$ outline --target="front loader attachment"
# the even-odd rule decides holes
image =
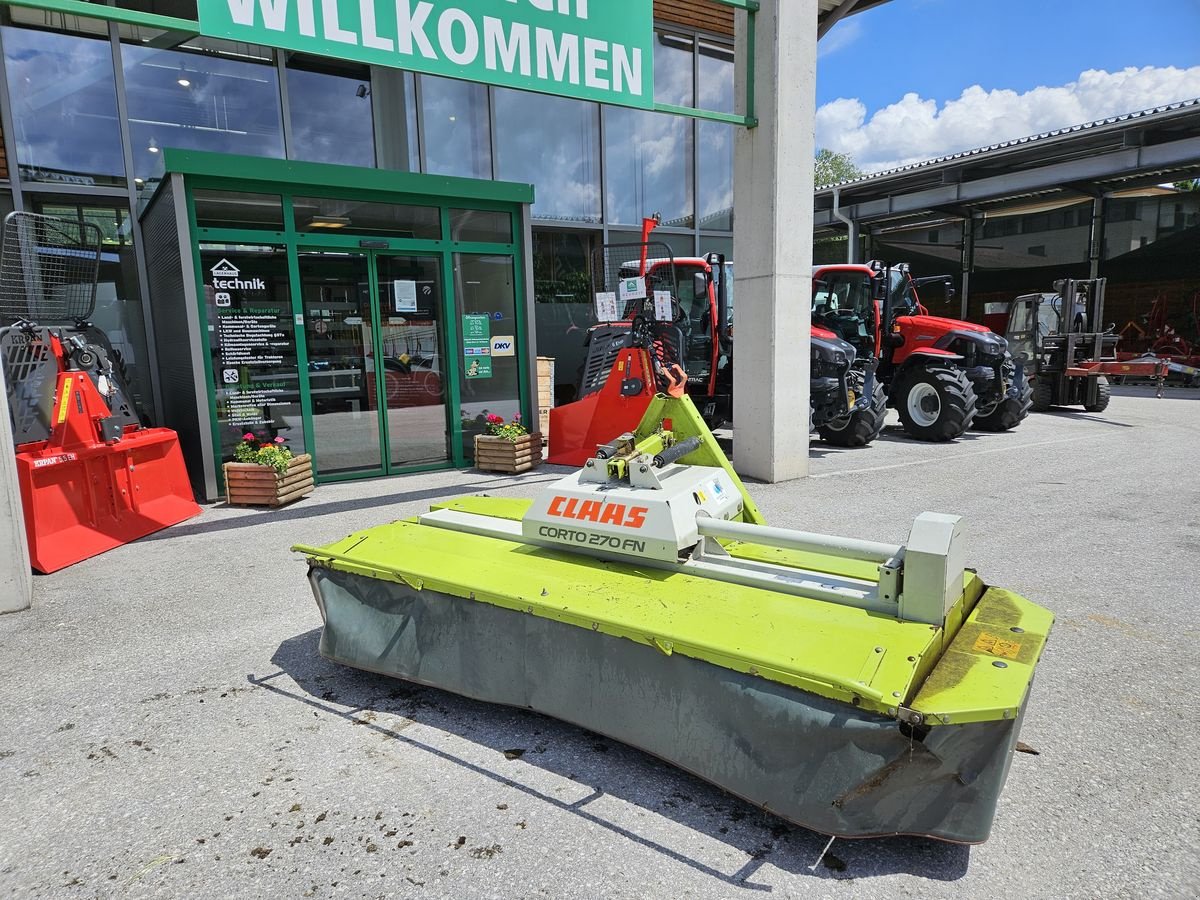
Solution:
[[[959,517],[929,513],[917,517],[905,546],[767,526],[689,399],[657,396],[635,430],[610,438],[580,470],[545,488],[531,500],[463,496],[414,519],[371,528],[325,547],[295,546],[309,561],[309,580],[324,622],[319,652],[331,660],[484,700],[535,710],[636,746],[790,821],[830,835],[857,837],[910,834],[969,844],[986,840],[1025,713],[1034,674],[1054,616],[1009,591],[987,586],[964,562]]]
[[[91,379],[79,371],[59,374],[52,431],[48,440],[19,446],[16,461],[31,563],[38,572],[50,573],[197,515],[200,510],[195,502],[175,431],[159,428],[143,428],[115,423]]]

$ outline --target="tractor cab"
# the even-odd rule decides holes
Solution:
[[[812,303],[812,325],[825,329],[853,346],[860,356],[877,356],[877,324],[880,313],[880,305],[877,299],[873,272],[866,266],[849,265],[833,267],[814,267],[815,282]]]

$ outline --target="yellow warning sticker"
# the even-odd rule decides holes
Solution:
[[[857,401],[857,398],[853,390],[848,390],[848,399],[849,403],[848,408],[852,409]]]
[[[1018,655],[1021,646],[1019,641],[1008,640],[983,631],[976,640],[973,646],[974,650],[991,654],[996,656],[1015,659]]]
[[[66,418],[71,389],[72,381],[71,377],[66,377],[63,382],[62,393],[60,400],[56,424],[62,424]]]

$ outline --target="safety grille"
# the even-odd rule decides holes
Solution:
[[[100,229],[94,224],[23,212],[13,212],[4,218],[0,248],[0,323],[20,321],[60,322],[85,320],[93,314],[102,240]]]
[[[668,291],[675,300],[679,299],[673,253],[667,244],[660,242],[609,244],[596,250],[593,268],[593,289],[597,292],[612,292],[618,295],[618,309],[622,317],[627,320],[633,316],[647,314],[647,318],[653,318],[653,296],[655,291]],[[641,276],[643,258],[646,271],[646,299],[620,302],[620,287],[622,280]]]
[[[7,392],[7,404],[13,428],[14,443],[18,446],[31,442],[47,440],[51,434],[50,421],[58,370],[57,360],[51,353],[49,332],[45,329],[10,328],[0,331],[0,363],[3,367]]]

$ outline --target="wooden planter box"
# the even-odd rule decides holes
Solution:
[[[514,442],[503,438],[487,435],[476,435],[474,439],[476,467],[481,470],[513,474],[528,471],[541,465],[543,448],[541,433],[535,432],[523,436]]]
[[[313,492],[314,484],[311,455],[303,454],[291,459],[286,470],[281,473],[268,466],[254,463],[228,462],[223,466],[227,495],[227,502],[231,505],[281,507]]]

